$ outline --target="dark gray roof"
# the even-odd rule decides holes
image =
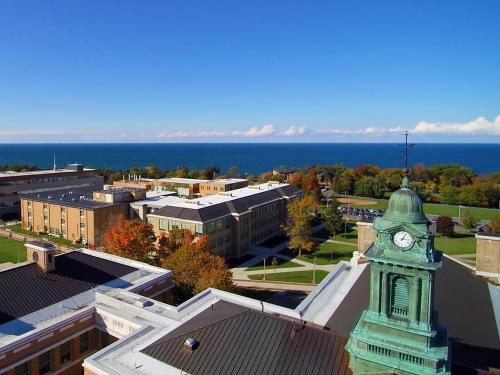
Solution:
[[[95,191],[95,187],[89,186],[89,187],[69,189],[67,188],[47,191],[38,193],[28,194],[24,194],[20,197],[24,199],[29,199],[37,201],[64,205],[74,207],[81,208],[94,209],[116,205],[120,203],[109,203],[92,200],[93,195],[93,191]]]
[[[348,354],[343,350],[348,337],[314,327],[301,324],[288,318],[279,317],[226,302],[219,301],[210,308],[199,314],[142,351],[143,353],[188,373],[200,375],[227,375],[304,374],[351,374],[348,364]],[[200,345],[192,352],[185,349],[183,345],[187,337],[193,337]]]
[[[275,189],[263,191],[258,194],[254,194],[205,207],[198,207],[193,204],[193,208],[188,208],[172,206],[165,206],[157,210],[154,215],[176,218],[183,220],[187,220],[204,222],[212,220],[235,213],[242,213],[248,211],[250,207],[262,204],[280,198],[292,196],[300,191],[297,187],[290,185]]]
[[[56,303],[138,270],[133,267],[85,254],[77,251],[55,256],[55,272],[45,272],[35,263],[31,263],[0,272],[0,324],[2,324],[49,306]]]
[[[446,257],[442,257],[442,269],[436,272],[435,291],[435,304],[438,315],[438,321],[448,329],[448,335],[452,342],[452,358],[454,366],[462,365],[468,367],[487,369],[490,366],[500,368],[500,340],[491,298],[487,282],[475,276],[469,269]],[[369,301],[369,267],[367,267],[347,295],[342,303],[327,323],[326,326],[333,331],[346,335],[350,333],[358,319],[362,310],[368,307]]]

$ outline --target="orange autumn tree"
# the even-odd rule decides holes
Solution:
[[[103,242],[106,252],[119,256],[135,260],[139,260],[149,262],[154,262],[155,255],[157,251],[155,234],[151,225],[138,220],[131,220],[122,218],[114,225],[110,226],[105,233]]]
[[[209,287],[230,291],[234,291],[234,285],[232,281],[231,274],[223,258],[215,255],[209,250],[208,241],[206,236],[199,237],[195,240],[190,232],[186,232],[181,246],[162,259],[161,263],[163,267],[171,270],[176,283],[176,288],[174,292],[177,302],[181,302],[200,292]]]

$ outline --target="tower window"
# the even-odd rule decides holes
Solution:
[[[405,317],[408,315],[409,295],[409,284],[407,279],[403,277],[396,277],[393,281],[391,297],[391,314],[396,316]]]

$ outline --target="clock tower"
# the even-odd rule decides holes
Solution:
[[[429,223],[423,211],[423,205],[418,195],[411,190],[408,178],[404,177],[401,189],[393,193],[389,201],[388,208],[384,216],[375,220],[373,226],[376,233],[376,239],[365,254],[370,262],[370,300],[368,309],[364,310],[350,336],[346,349],[350,354],[349,365],[354,374],[450,374],[449,364],[448,341],[446,328],[439,325],[434,307],[434,288],[435,274],[441,266],[441,253],[434,249],[434,238],[428,227]]]

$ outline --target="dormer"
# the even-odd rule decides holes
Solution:
[[[51,272],[55,270],[55,263],[56,247],[52,244],[47,242],[37,241],[30,241],[25,244],[27,251],[27,262],[35,262],[46,272]]]

